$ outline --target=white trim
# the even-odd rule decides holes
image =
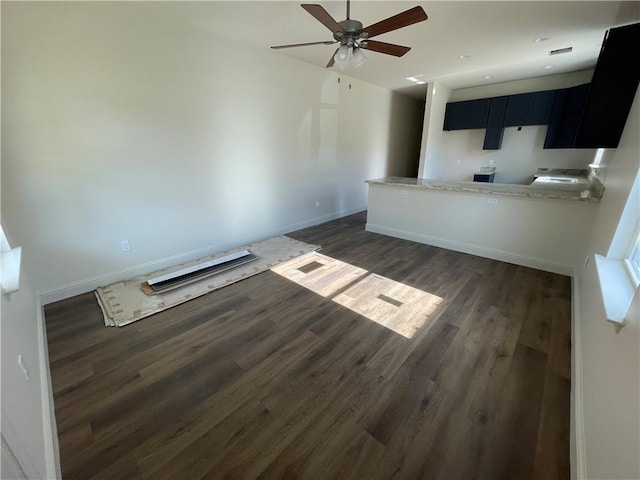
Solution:
[[[623,262],[631,281],[636,289],[640,286],[640,221],[638,219],[635,233],[629,243],[628,249],[625,253]],[[636,218],[640,217],[636,214]]]
[[[620,327],[624,326],[627,321],[627,317],[636,291],[636,287],[629,275],[623,261],[604,257],[598,254],[595,254],[596,271],[605,311],[608,321],[615,324]]]
[[[640,229],[640,167],[637,172],[618,222],[616,229],[605,257],[617,259],[622,259],[626,258]]]
[[[62,479],[59,454],[59,448],[53,396],[46,330],[44,310],[40,299],[36,294],[37,326],[37,336],[39,355],[40,380],[43,424],[43,437],[44,445],[46,474],[48,479]]]
[[[129,267],[116,271],[84,279],[41,291],[38,294],[43,306],[63,299],[95,290],[97,287],[109,285],[123,280],[170,267],[174,265],[194,260],[206,256],[229,250],[240,245],[262,240],[320,224],[366,210],[366,206],[332,213],[283,226],[261,234],[261,238],[249,239],[244,242],[228,242],[209,246]]]
[[[629,258],[625,258],[623,261],[626,270],[630,281],[634,288],[634,289],[638,289],[640,286],[640,278],[636,272],[636,270]]]
[[[581,335],[580,312],[579,290],[577,278],[573,276],[572,281],[572,373],[571,388],[572,401],[571,432],[570,434],[572,442],[571,461],[571,478],[575,480],[587,479],[586,453],[584,419],[583,396],[582,356]]]
[[[367,223],[365,229],[370,232],[382,234],[448,249],[514,264],[550,272],[568,276],[573,276],[574,272],[573,266],[563,264],[550,260],[526,256],[511,252],[493,249],[478,245],[465,243],[398,229]]]

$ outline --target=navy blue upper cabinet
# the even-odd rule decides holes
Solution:
[[[589,91],[589,84],[585,84],[574,87],[557,90],[555,95],[544,145],[544,149],[555,148],[574,148],[574,141],[583,112],[588,91]]]
[[[506,111],[504,118],[504,127],[521,126],[526,124],[526,120],[527,114],[531,100],[531,94],[527,93],[528,94],[509,95],[508,99]]]
[[[504,121],[504,126],[507,127],[537,125],[545,125],[549,123],[550,114],[554,98],[555,91],[543,91],[538,92],[514,95],[509,96]]]
[[[549,122],[553,103],[555,96],[555,90],[549,91],[541,91],[530,94],[532,98],[529,107],[527,114],[527,125],[547,125]]]
[[[487,125],[483,146],[483,150],[497,150],[501,148],[501,146],[504,130],[503,126],[509,97],[504,96],[491,98],[490,106]]]
[[[443,130],[480,129],[486,128],[491,98],[484,98],[484,99],[447,103],[445,113]]]
[[[443,130],[481,129],[486,128],[483,150],[493,150],[501,148],[504,127],[548,124],[554,99],[555,91],[543,91],[530,93],[457,102],[449,102],[446,106]]]
[[[617,148],[620,139],[640,81],[640,23],[611,29],[605,37],[592,79],[584,109],[576,135],[574,144],[574,148]]]
[[[640,80],[640,37],[640,23],[612,29],[606,35],[591,83],[557,91],[545,143],[543,148],[617,148]]]

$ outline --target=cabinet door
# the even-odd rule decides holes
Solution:
[[[507,107],[509,96],[491,98],[487,127],[485,134],[483,149],[486,150],[496,150],[501,148],[502,138],[503,138],[505,114]]]
[[[485,128],[487,124],[487,120],[490,103],[489,97],[484,99],[472,100],[468,101],[447,103],[445,112],[445,116],[443,130],[478,129]]]
[[[543,91],[530,94],[530,101],[526,119],[526,125],[547,125],[549,122],[555,94],[554,89],[550,91]]]
[[[520,94],[516,95],[509,95],[504,119],[504,126],[507,127],[520,126],[527,125],[527,116],[532,98],[532,94]]]
[[[504,126],[506,127],[539,125],[545,125],[549,123],[550,115],[555,93],[555,91],[545,91],[508,96],[507,110],[506,110]]]
[[[548,130],[545,139],[544,148],[573,148],[576,134],[584,106],[589,87],[589,84],[586,84],[556,91],[552,107]]]

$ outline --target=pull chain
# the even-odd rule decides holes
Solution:
[[[348,89],[351,90],[352,88],[351,80],[352,76],[352,52],[349,56],[349,69],[348,76],[349,80]],[[342,83],[341,82],[341,78],[339,75],[337,79],[338,84]]]

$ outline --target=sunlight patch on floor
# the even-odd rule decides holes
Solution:
[[[366,270],[315,252],[302,256],[274,267],[272,271],[326,298],[331,296],[368,273]]]
[[[435,312],[441,302],[442,298],[376,274],[371,274],[333,299],[337,303],[350,309],[407,338],[412,338],[417,331],[421,329],[430,316]]]
[[[332,297],[333,301],[409,339],[413,337],[424,325],[430,317],[438,308],[443,298],[376,274],[371,274],[366,270],[315,252],[313,252],[275,267],[272,271],[326,298]]]

